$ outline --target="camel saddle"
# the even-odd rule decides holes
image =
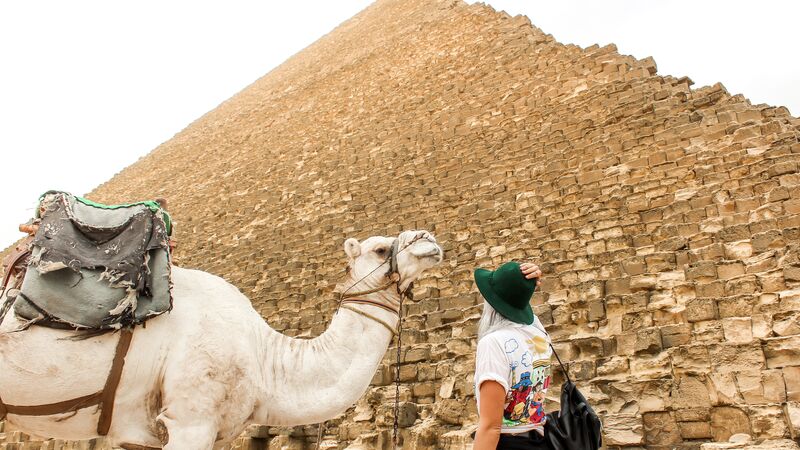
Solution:
[[[38,225],[30,245],[31,252],[25,274],[14,304],[14,314],[32,324],[71,329],[106,330],[135,326],[172,309],[169,236],[171,231],[171,220],[158,202],[150,201],[119,205],[104,205],[60,191],[49,191],[41,197],[36,219]]]

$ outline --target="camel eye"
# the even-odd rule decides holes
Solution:
[[[376,253],[380,255],[384,255],[386,252],[386,248],[382,247],[375,250]]]

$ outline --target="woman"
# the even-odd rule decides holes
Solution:
[[[495,271],[477,269],[474,274],[475,281],[485,301],[479,325],[479,337],[476,360],[475,386],[479,415],[479,421],[473,450],[516,449],[544,449],[544,397],[551,381],[550,359],[552,351],[549,345],[550,339],[540,321],[534,315],[530,305],[530,300],[542,272],[536,264],[510,262],[504,264]]]

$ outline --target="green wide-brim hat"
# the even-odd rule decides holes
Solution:
[[[534,322],[534,314],[530,305],[530,301],[536,286],[536,279],[526,279],[518,262],[509,262],[500,266],[497,270],[493,271],[478,268],[474,272],[474,278],[479,290],[486,301],[501,315],[514,322],[528,325]]]

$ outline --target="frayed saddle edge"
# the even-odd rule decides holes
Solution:
[[[109,311],[109,316],[121,316],[124,312],[129,311],[135,311],[137,307],[138,299],[138,295],[136,291],[132,289],[128,289],[127,294],[124,298],[120,300],[115,308]]]
[[[13,330],[8,331],[7,334],[22,332],[28,330],[32,326],[46,319],[43,315],[40,315],[22,324],[17,328]]]
[[[97,280],[98,282],[102,281],[107,280],[110,287],[115,288],[124,289],[129,292],[132,290],[135,292],[135,287],[133,282],[127,281],[119,281],[125,277],[125,273],[121,271],[111,269],[107,269],[99,275]]]

